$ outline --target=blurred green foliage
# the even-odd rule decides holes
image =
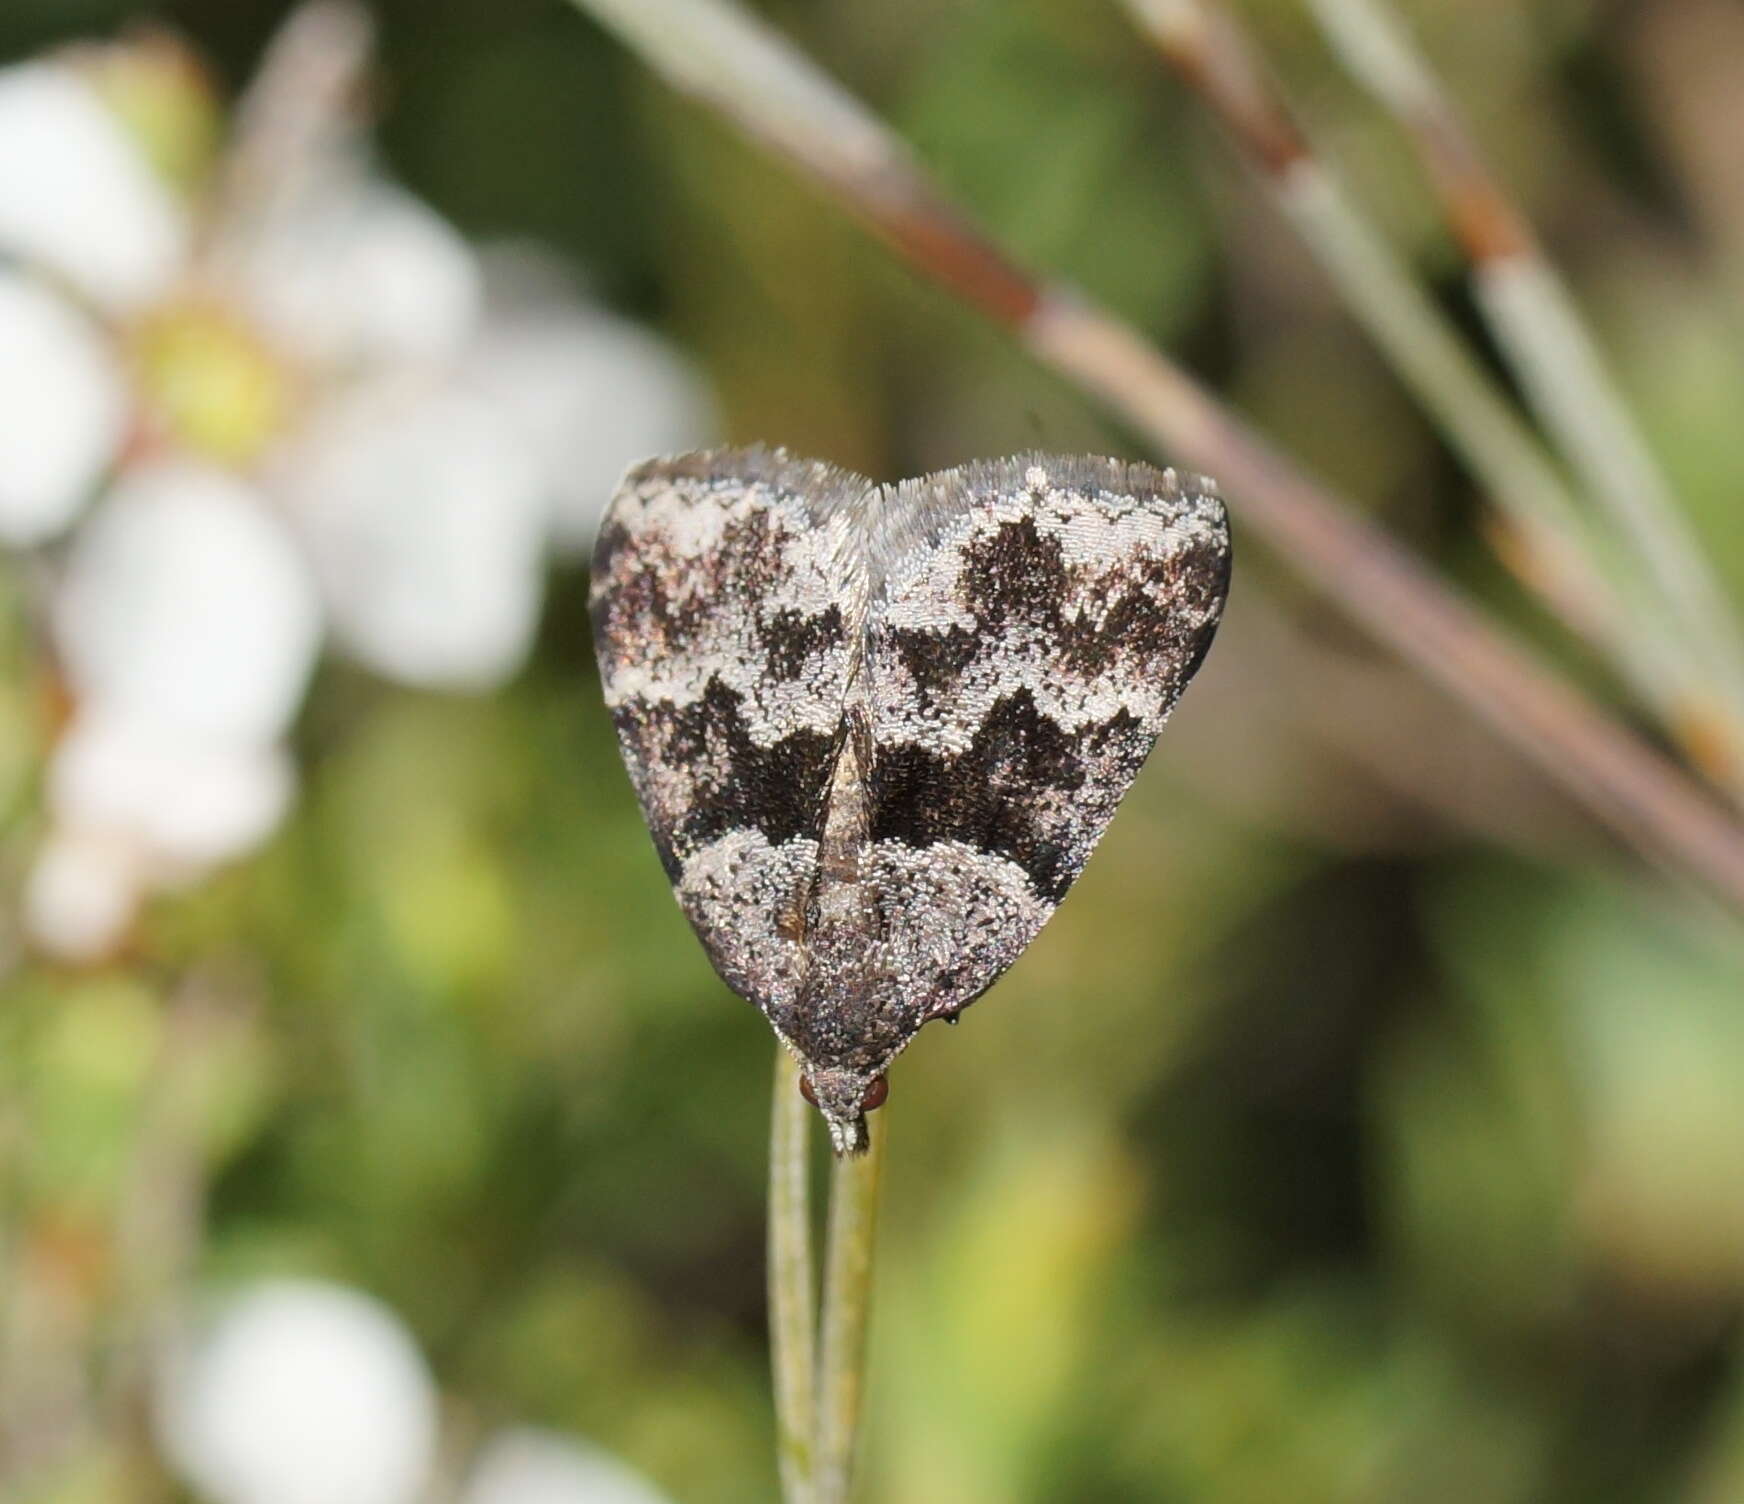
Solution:
[[[1744,1497],[1738,1306],[1744,1290],[1744,969],[1738,927],[1626,863],[1547,790],[1299,593],[1283,560],[1243,556],[1224,638],[1078,890],[1021,965],[955,1031],[928,1031],[895,1074],[865,1497],[893,1501],[1717,1501]],[[762,1189],[768,1032],[716,982],[665,889],[596,697],[579,570],[557,577],[536,663],[492,699],[420,698],[329,668],[303,725],[304,804],[269,854],[155,916],[127,964],[82,976],[16,963],[0,1016],[0,1120],[11,1297],[35,1303],[32,1340],[87,1339],[108,1359],[128,1279],[115,1232],[157,1123],[167,1045],[190,992],[216,999],[188,1078],[176,1077],[204,1177],[200,1277],[323,1272],[379,1293],[412,1323],[463,1430],[512,1419],[574,1429],[615,1449],[691,1504],[767,1501],[775,1488],[762,1321]],[[559,0],[389,0],[381,5],[383,149],[397,171],[472,234],[541,236],[574,257],[598,292],[690,345],[718,385],[729,429],[889,476],[1028,446],[1129,452],[1129,442],[716,123],[668,96]],[[888,113],[950,186],[1029,259],[1068,274],[1167,342],[1265,425],[1507,615],[1532,616],[1476,541],[1480,504],[1206,124],[1108,7],[1071,0],[817,0],[768,6],[774,20]],[[1703,7],[1546,3],[1411,7],[1427,46],[1569,270],[1724,571],[1744,583],[1744,357],[1737,282],[1686,193],[1643,34]],[[1465,319],[1457,271],[1401,145],[1333,68],[1295,5],[1246,6],[1309,119]],[[12,0],[0,14],[0,58],[148,18],[177,26],[237,82],[284,9],[260,0]],[[40,683],[13,606],[0,711],[4,865],[15,876],[34,829]],[[64,1498],[117,1496],[98,1457]],[[1744,129],[1730,98],[1710,128]]]

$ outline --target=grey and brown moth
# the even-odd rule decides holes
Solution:
[[[640,804],[680,904],[725,983],[757,1006],[795,1057],[839,1154],[865,1146],[865,1112],[883,1100],[886,1068],[927,1020],[958,1015],[1017,959],[1073,883],[1210,643],[1226,596],[1231,554],[1225,512],[1210,483],[1115,460],[1029,454],[884,486],[826,464],[763,448],[717,450],[646,462],[626,474],[603,521],[594,561],[591,611],[603,686]]]

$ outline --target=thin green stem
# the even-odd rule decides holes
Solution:
[[[798,1068],[786,1048],[778,1045],[772,1102],[768,1218],[768,1302],[777,1428],[778,1460],[784,1504],[815,1504],[816,1356],[816,1299],[809,1191],[810,1110],[800,1094]]]
[[[870,1143],[865,1155],[838,1158],[833,1172],[820,1355],[816,1480],[818,1504],[845,1504],[849,1500],[862,1405],[878,1199],[885,1139],[882,1111],[868,1117]]]

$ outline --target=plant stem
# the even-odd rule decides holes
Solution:
[[[845,1504],[849,1498],[862,1403],[878,1199],[885,1139],[884,1109],[868,1116],[869,1146],[864,1155],[838,1157],[833,1170],[819,1369],[816,1494],[818,1504]]]
[[[1213,0],[1122,0],[1160,53],[1217,117],[1358,319],[1510,525],[1503,557],[1524,584],[1541,596],[1571,630],[1594,644],[1675,736],[1686,730],[1692,705],[1715,703],[1714,678],[1641,571],[1638,554],[1584,514],[1546,449],[1403,259],[1346,191],[1334,168],[1301,131],[1279,89],[1267,75],[1235,17]]]
[[[1005,326],[1041,361],[1076,381],[1175,459],[1221,478],[1237,515],[1353,620],[1463,702],[1548,775],[1649,856],[1708,883],[1734,906],[1744,910],[1744,829],[1685,774],[1613,721],[1431,573],[1425,565],[1292,464],[1137,332],[1087,302],[1075,290],[1033,279],[962,217],[878,119],[752,16],[724,0],[574,0],[636,48],[652,66],[835,190],[921,271]]]
[[[1685,724],[1673,728],[1707,770],[1737,790],[1744,789],[1744,758],[1739,721],[1744,714],[1744,646],[1737,613],[1715,577],[1658,462],[1611,377],[1573,299],[1529,226],[1486,165],[1453,104],[1384,0],[1308,0],[1323,30],[1349,70],[1390,110],[1410,136],[1473,272],[1475,298],[1534,411],[1564,451],[1623,543],[1635,554],[1707,681],[1708,693],[1683,707]]]
[[[374,49],[374,24],[369,12],[355,0],[309,0],[295,8],[275,33],[235,111],[230,145],[221,163],[216,191],[202,213],[202,255],[213,274],[234,270],[263,237],[280,228],[283,214],[356,143]]]
[[[777,1429],[777,1452],[784,1504],[815,1504],[816,1356],[816,1292],[810,1217],[809,1174],[811,1111],[800,1094],[798,1068],[786,1048],[778,1044],[772,1101],[767,1255],[769,1319]]]

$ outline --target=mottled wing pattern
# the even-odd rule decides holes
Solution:
[[[924,1016],[954,1013],[985,990],[1028,944],[1078,875],[1210,642],[1225,598],[1231,554],[1223,505],[1205,485],[1183,489],[1173,473],[1108,460],[1035,455],[972,465],[884,490],[872,501],[867,528],[872,595],[865,637],[871,738],[869,877],[877,885],[890,963],[925,991]]]
[[[603,685],[636,790],[660,856],[684,909],[727,984],[766,1007],[791,1000],[802,963],[792,914],[810,884],[867,594],[864,560],[852,534],[853,504],[873,483],[824,464],[757,448],[714,451],[646,463],[628,472],[606,513],[595,554],[591,611]]]

